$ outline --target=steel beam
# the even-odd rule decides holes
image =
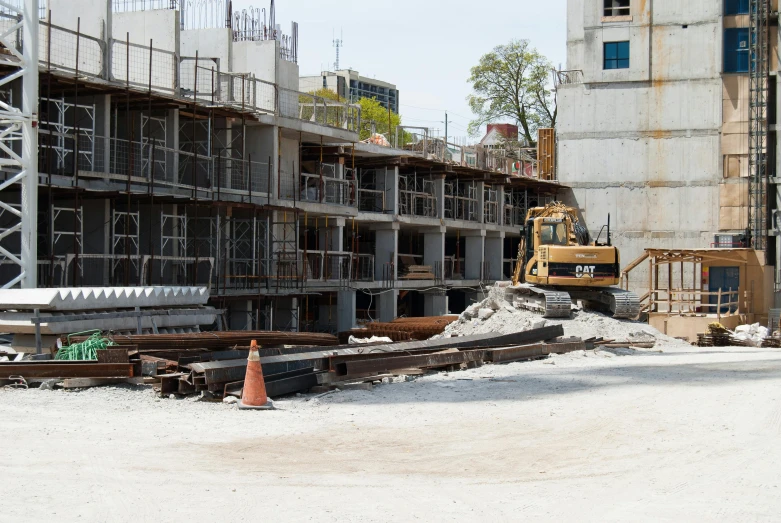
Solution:
[[[0,379],[7,379],[12,376],[22,376],[26,378],[116,378],[133,377],[133,364],[125,363],[104,363],[79,361],[75,362],[33,362],[25,361],[23,362],[0,362]]]

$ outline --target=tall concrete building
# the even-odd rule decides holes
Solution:
[[[704,248],[714,246],[745,246],[752,243],[750,216],[756,216],[751,178],[757,171],[756,163],[766,161],[768,184],[761,198],[767,218],[767,263],[777,265],[778,231],[776,191],[777,134],[776,129],[777,13],[776,0],[705,0],[695,1],[635,0],[568,0],[567,18],[567,70],[559,74],[558,167],[560,181],[572,188],[571,199],[579,206],[591,230],[598,231],[611,213],[615,244],[620,246],[624,265],[642,254],[644,248]],[[750,10],[759,6],[770,13],[755,30],[767,47],[752,50]],[[760,60],[765,52],[767,71],[751,76],[753,52]],[[634,280],[634,288],[642,290],[649,280],[640,273]],[[750,84],[754,86],[754,119],[750,118]]]
[[[390,107],[393,112],[399,113],[399,91],[394,84],[375,79],[362,76],[356,71],[348,69],[332,72],[324,71],[318,76],[303,76],[300,80],[301,91],[311,92],[323,88],[330,89],[351,102],[355,102],[361,98],[376,98],[382,106],[386,108]]]

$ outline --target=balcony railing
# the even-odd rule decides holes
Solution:
[[[78,148],[74,148],[73,134],[61,134],[39,130],[39,172],[46,174],[73,176],[76,167],[73,160],[74,154],[78,155],[77,170],[83,175],[107,175],[123,179],[129,175],[134,183],[147,183],[151,181],[156,185],[190,188],[214,192],[222,191],[258,194],[267,194],[270,186],[268,162],[258,162],[219,156],[209,156],[165,147],[153,141],[141,142],[90,135],[86,133],[79,133]]]

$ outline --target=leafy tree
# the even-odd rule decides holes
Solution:
[[[364,98],[358,100],[358,104],[361,108],[361,126],[360,139],[364,140],[370,137],[373,122],[375,133],[382,134],[392,143],[395,138],[396,129],[401,123],[401,116],[383,107],[375,98]]]
[[[557,110],[550,84],[552,64],[535,49],[531,47],[528,40],[513,40],[509,44],[497,46],[489,53],[482,56],[478,65],[472,68],[468,81],[471,85],[474,92],[467,99],[475,118],[469,125],[469,133],[475,136],[481,126],[490,123],[510,119],[521,128],[523,141],[530,146],[536,146],[537,128],[555,126]]]

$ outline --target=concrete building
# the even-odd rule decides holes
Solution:
[[[557,127],[559,180],[573,189],[568,198],[580,208],[591,231],[598,231],[611,213],[615,244],[621,248],[624,265],[641,255],[644,248],[705,248],[713,246],[746,246],[751,230],[751,158],[766,157],[770,185],[763,202],[770,217],[781,206],[776,202],[777,122],[777,15],[769,15],[765,27],[769,38],[766,48],[768,75],[758,75],[757,81],[766,82],[765,123],[757,123],[757,136],[766,141],[757,157],[750,144],[749,6],[762,4],[762,0],[706,0],[695,2],[674,2],[647,0],[569,0],[567,16],[567,71],[560,72],[557,85],[559,108]],[[778,221],[768,221],[767,264],[778,266]],[[638,273],[633,280],[634,290],[647,291],[648,276]],[[777,12],[776,0],[763,3],[771,13]]]
[[[174,285],[204,285],[210,289],[210,303],[226,311],[224,322],[230,328],[343,331],[362,319],[390,320],[399,315],[435,315],[463,310],[487,284],[509,276],[525,208],[553,200],[561,189],[559,183],[509,175],[509,171],[471,167],[428,154],[359,143],[360,107],[308,95],[299,85],[297,25],[286,36],[277,31],[238,32],[217,15],[212,24],[186,25],[175,9],[139,10],[142,3],[124,3],[124,12],[113,12],[111,0],[50,0],[51,18],[38,21],[23,9],[1,9],[0,26],[17,37],[3,38],[0,65],[1,126],[0,135],[0,286],[54,287]],[[39,42],[36,60],[19,47],[23,31],[38,30],[38,37],[25,32],[24,41]],[[409,270],[414,265],[429,267],[424,273]],[[13,119],[25,119],[22,134]]]
[[[399,113],[399,92],[395,85],[387,82],[361,76],[357,71],[348,69],[332,72],[324,71],[318,76],[303,76],[300,80],[300,89],[305,92],[311,92],[324,88],[330,89],[351,102],[355,102],[361,98],[376,98],[383,107],[391,109],[394,113]]]

